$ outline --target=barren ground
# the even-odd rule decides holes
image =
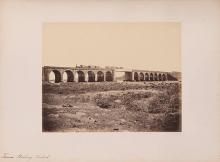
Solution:
[[[120,83],[112,82],[88,83],[58,83],[60,84],[43,83],[43,131],[49,131],[53,132],[60,131],[74,131],[78,132],[85,131],[89,132],[94,131],[108,131],[106,132],[119,131],[181,131],[181,83],[176,81],[177,82],[124,82]]]

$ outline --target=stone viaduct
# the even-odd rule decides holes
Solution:
[[[138,70],[130,70],[111,68],[102,68],[95,66],[90,67],[92,66],[64,67],[44,66],[42,69],[42,80],[47,82],[51,81],[50,80],[49,76],[51,72],[53,72],[55,76],[55,78],[54,82],[56,83],[63,82],[63,77],[65,72],[67,76],[67,82],[96,82],[113,81],[117,81],[116,74],[118,72],[123,72],[124,74],[124,81],[167,81],[180,80],[171,74],[173,73],[167,72],[156,71]]]

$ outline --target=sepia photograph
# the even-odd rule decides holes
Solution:
[[[175,0],[64,0],[0,0],[0,162],[165,162],[220,162],[220,156],[220,108],[220,54],[220,0],[191,0],[187,1]]]
[[[100,23],[45,23],[43,26],[43,53],[42,82],[42,131],[45,132],[181,132],[181,119],[182,115],[181,104],[181,84],[180,35],[181,25],[177,22],[104,22]]]

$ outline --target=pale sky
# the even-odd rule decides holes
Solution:
[[[172,71],[181,71],[180,39],[181,29],[180,23],[170,22],[150,22],[120,23],[105,22],[101,23],[45,23],[43,26],[43,66],[64,66],[87,65],[110,66],[121,66],[125,68],[149,70]]]

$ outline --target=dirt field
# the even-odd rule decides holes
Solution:
[[[142,131],[181,131],[181,82],[123,82],[119,83],[113,82],[87,83],[58,83],[60,84],[43,83],[43,131],[57,132],[58,131],[69,131],[80,132],[84,131],[88,132],[101,131],[107,132],[118,131],[127,131],[131,132]]]

